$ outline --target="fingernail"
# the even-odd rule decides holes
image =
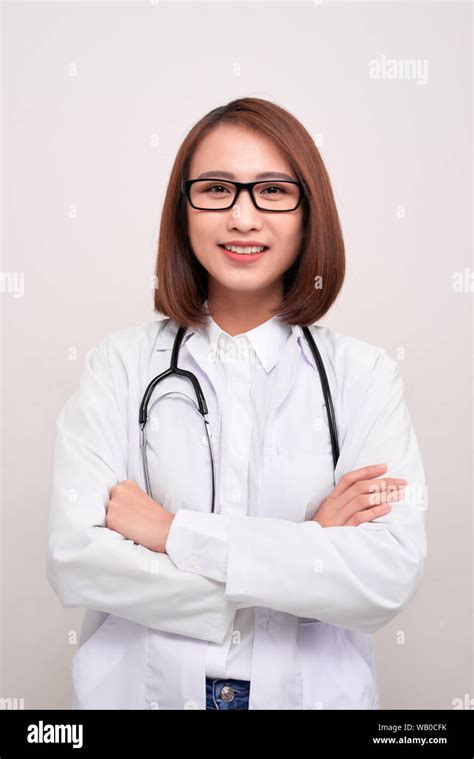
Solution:
[[[382,469],[386,468],[387,465],[385,464],[381,464],[377,465],[374,465],[374,468],[379,470]]]

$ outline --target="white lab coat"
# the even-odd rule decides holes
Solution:
[[[385,350],[321,326],[310,327],[326,367],[337,423],[340,452],[335,478],[364,465],[387,462],[387,475],[407,478],[406,499],[392,505],[391,513],[360,526],[323,528],[311,520],[321,502],[333,490],[333,466],[324,399],[314,359],[300,327],[295,326],[280,359],[268,417],[256,513],[232,518],[229,532],[226,583],[178,568],[168,554],[156,553],[105,527],[106,506],[111,486],[128,478],[145,488],[139,453],[138,408],[150,379],[168,368],[177,325],[167,317],[111,334],[88,352],[79,387],[58,416],[49,526],[48,578],[64,607],[87,607],[79,648],[71,661],[75,709],[205,709],[205,662],[207,641],[222,643],[238,607],[255,606],[255,628],[249,709],[379,709],[379,701],[372,635],[400,613],[419,588],[426,553],[425,512],[427,505],[425,477],[418,444],[403,395],[403,385],[397,364]],[[150,446],[154,451],[149,463],[154,498],[172,513],[183,507],[209,513],[211,500],[209,450],[203,443],[203,421],[186,400],[174,395],[161,398],[162,412]],[[186,335],[180,351],[179,366],[196,374],[207,400],[215,450],[219,444],[220,414],[215,387],[215,369],[204,334],[198,330]],[[191,385],[180,376],[161,382],[152,399],[176,390],[194,398]]]

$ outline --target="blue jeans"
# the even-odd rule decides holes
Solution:
[[[206,677],[206,710],[245,710],[249,708],[249,701],[250,681],[235,679],[218,679]]]

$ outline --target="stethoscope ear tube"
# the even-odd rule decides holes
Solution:
[[[177,365],[179,350],[186,328],[180,326],[177,333],[173,347],[170,367],[151,381],[146,389],[140,405],[139,414],[139,423],[142,429],[147,420],[147,407],[152,394],[157,384],[166,377],[174,374],[187,377],[192,383],[194,388],[198,403],[199,410],[202,416],[208,415],[208,410],[206,401],[199,382],[193,373],[186,370],[180,369]]]
[[[324,397],[327,411],[332,451],[334,470],[336,469],[337,463],[340,455],[337,434],[336,421],[328,379],[321,356],[308,327],[301,327],[304,333],[311,350],[317,366],[320,378]]]

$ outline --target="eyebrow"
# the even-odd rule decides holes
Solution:
[[[204,172],[197,176],[196,179],[205,178],[213,178],[215,177],[231,179],[235,179],[235,175],[229,172],[218,170],[214,170],[210,171]],[[265,172],[255,175],[255,180],[263,179],[276,178],[289,180],[296,181],[295,178],[285,173],[273,171],[274,172]]]

